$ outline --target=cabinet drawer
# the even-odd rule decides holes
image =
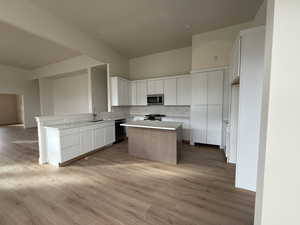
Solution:
[[[75,146],[64,148],[61,150],[61,162],[64,162],[72,159],[80,155],[80,145],[77,145]]]
[[[80,129],[79,128],[75,128],[73,129],[68,129],[60,131],[60,136],[71,135],[78,133],[79,133]]]

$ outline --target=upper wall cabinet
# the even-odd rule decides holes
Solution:
[[[172,78],[170,79],[165,79],[164,82],[164,105],[177,105],[177,80],[176,78]]]
[[[164,92],[164,81],[163,79],[160,79],[156,80],[148,80],[147,85],[147,90],[149,95],[156,94],[163,94]]]
[[[135,105],[147,105],[147,81],[143,80],[139,81],[136,81],[136,91],[137,89],[136,94],[136,102],[137,104]]]
[[[129,105],[137,105],[137,81],[130,81],[129,86]]]
[[[112,106],[124,106],[129,105],[129,81],[125,79],[118,77],[112,77],[111,80],[111,94]]]
[[[177,78],[177,105],[191,105],[191,89],[192,85],[191,82],[191,78],[190,76],[186,76],[186,77]]]

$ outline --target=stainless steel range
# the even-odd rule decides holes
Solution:
[[[167,115],[155,114],[149,114],[144,116],[144,120],[150,120],[154,121],[154,120],[158,121],[162,121],[162,118],[166,116]]]

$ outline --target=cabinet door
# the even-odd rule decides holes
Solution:
[[[94,149],[97,149],[102,147],[105,146],[105,128],[103,127],[99,127],[94,130]]]
[[[137,81],[137,105],[147,105],[147,81]]]
[[[123,105],[128,106],[129,104],[129,81],[127,80],[123,80],[123,94],[124,98]]]
[[[163,94],[164,92],[164,84],[163,80],[148,80],[147,85],[148,94]]]
[[[105,145],[107,145],[111,144],[115,142],[115,127],[113,126],[107,126],[109,127],[105,127]]]
[[[155,80],[155,94],[163,94],[164,92],[164,80]]]
[[[207,105],[198,105],[196,106],[192,106],[191,111],[191,124],[192,138],[192,142],[195,143],[207,143]]]
[[[129,105],[136,105],[137,103],[137,94],[136,81],[131,81],[129,85]]]
[[[207,122],[207,144],[216,145],[221,145],[222,135],[222,106],[220,105],[208,105]]]
[[[147,83],[147,90],[148,94],[153,95],[151,94],[155,94],[155,81],[153,80],[148,80]]]
[[[111,96],[112,106],[119,106],[119,100],[120,102],[119,95],[119,91],[118,78],[116,77],[112,77],[110,81],[111,85],[110,84],[111,90]]]
[[[173,79],[168,79],[164,80],[164,104],[167,105],[177,105],[177,83],[175,78]]]
[[[177,105],[191,105],[191,88],[192,90],[191,77],[189,76],[181,78],[179,78],[177,80]]]
[[[80,135],[81,150],[81,154],[83,154],[92,151],[94,148],[93,143],[94,145],[93,138],[93,129],[91,128],[86,128],[88,129],[83,128],[82,130],[81,128]]]
[[[201,73],[199,74],[193,74],[192,77],[192,104],[195,105],[199,105],[203,104],[203,105],[207,104],[207,74],[205,73]]]
[[[207,98],[208,104],[222,104],[223,102],[223,71],[215,71],[211,72],[208,72],[207,75]]]

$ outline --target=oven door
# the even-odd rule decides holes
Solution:
[[[148,95],[147,98],[147,104],[150,105],[163,105],[164,103],[164,96],[162,95]]]

